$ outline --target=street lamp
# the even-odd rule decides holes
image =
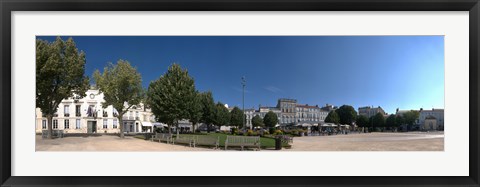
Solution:
[[[243,129],[245,129],[245,115],[244,100],[246,81],[245,80],[245,76],[242,76],[241,80],[242,88],[242,111],[243,125]]]

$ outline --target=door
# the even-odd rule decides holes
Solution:
[[[96,125],[96,121],[88,121],[87,124],[87,133],[96,133],[97,129]]]

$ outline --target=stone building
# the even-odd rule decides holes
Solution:
[[[86,97],[82,98],[74,97],[62,100],[57,109],[52,120],[52,129],[64,130],[64,133],[118,133],[120,128],[119,126],[118,113],[111,105],[104,108],[102,106],[104,99],[103,93],[100,93],[99,90],[91,89],[86,92]],[[152,122],[154,122],[154,117],[150,110],[150,109],[145,108],[143,104],[135,105],[123,115],[123,126],[124,132],[148,132],[152,127]],[[40,108],[36,108],[36,126],[35,128],[37,133],[47,129],[47,120],[46,116],[42,114]]]
[[[387,113],[379,106],[375,108],[373,107],[367,106],[365,107],[359,107],[358,110],[359,115],[362,115],[367,117],[368,118],[369,118],[377,114],[377,113],[381,113],[383,116],[387,116]]]

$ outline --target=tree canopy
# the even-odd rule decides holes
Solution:
[[[368,127],[369,123],[369,119],[365,116],[361,115],[358,115],[356,121],[357,126],[360,127]]]
[[[48,123],[48,138],[52,138],[52,121],[53,115],[57,110],[58,106],[62,100],[71,97],[85,97],[85,93],[89,86],[89,79],[85,75],[85,54],[83,51],[79,51],[73,39],[70,38],[65,41],[58,36],[55,41],[51,43],[44,40],[36,40],[36,107],[40,108],[41,112],[46,115]]]
[[[237,107],[234,107],[230,113],[231,118],[230,121],[230,125],[235,126],[237,126],[239,128],[243,128],[244,116],[244,115],[241,109]]]
[[[191,108],[195,100],[196,92],[193,78],[190,77],[186,69],[182,69],[180,65],[174,63],[168,68],[167,72],[158,79],[151,82],[149,86],[147,94],[149,98],[151,108],[153,113],[159,122],[166,123],[169,127],[169,132],[172,125],[178,125],[178,120],[187,119],[191,117]]]
[[[392,115],[389,115],[385,122],[385,126],[388,127],[395,127],[396,125],[396,116],[394,114],[390,114]]]
[[[419,117],[419,113],[420,115],[419,111],[411,110],[406,112],[403,115],[404,122],[411,128],[411,126],[415,124],[416,121]]]
[[[215,123],[218,127],[223,126],[229,125],[230,123],[230,114],[228,110],[223,103],[219,102],[216,104],[215,119]]]
[[[346,124],[350,125],[354,122],[355,122],[357,115],[357,113],[353,107],[348,105],[342,105],[341,107],[336,110],[337,115],[338,113],[339,118],[339,122],[342,124]]]
[[[196,127],[195,129],[196,124],[200,123],[200,122],[202,119],[203,114],[202,95],[197,91],[196,90],[191,105],[189,108],[189,120],[192,124],[192,131],[195,132]]]
[[[384,127],[385,123],[385,119],[383,115],[384,114],[378,113],[374,115],[372,120],[373,126],[374,127]]]
[[[209,90],[208,92],[204,92],[200,94],[201,96],[202,113],[201,122],[206,124],[207,126],[207,132],[210,132],[210,125],[212,125],[215,121],[215,114],[216,108],[212,94]]]
[[[252,126],[255,127],[264,127],[264,124],[262,119],[259,115],[255,115],[252,119]]]
[[[274,127],[277,123],[278,125],[278,118],[276,114],[274,112],[270,111],[265,115],[265,117],[263,119],[263,124],[264,122],[265,126],[270,127]]]
[[[399,127],[404,124],[405,124],[404,119],[402,115],[397,115],[396,118],[395,123],[395,127]]]
[[[118,119],[120,123],[120,137],[124,138],[123,129],[123,122],[122,117],[131,107],[140,103],[140,101],[144,99],[144,92],[143,88],[141,84],[142,80],[140,73],[135,68],[131,66],[129,62],[124,60],[119,60],[117,64],[109,63],[104,69],[103,74],[98,70],[95,71],[93,76],[96,83],[96,85],[100,92],[104,94],[104,102],[102,103],[102,107],[105,108],[110,105],[111,105],[117,110],[118,114]]]
[[[334,111],[336,110],[331,110],[333,111],[330,111],[325,119],[326,124],[327,123],[331,123],[338,124],[340,120],[338,114]]]

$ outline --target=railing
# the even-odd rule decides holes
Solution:
[[[76,113],[76,117],[81,117],[81,113]]]
[[[71,115],[69,113],[65,113],[64,116],[65,117],[69,117]]]
[[[140,120],[140,118],[139,117],[135,117],[135,120]]]

